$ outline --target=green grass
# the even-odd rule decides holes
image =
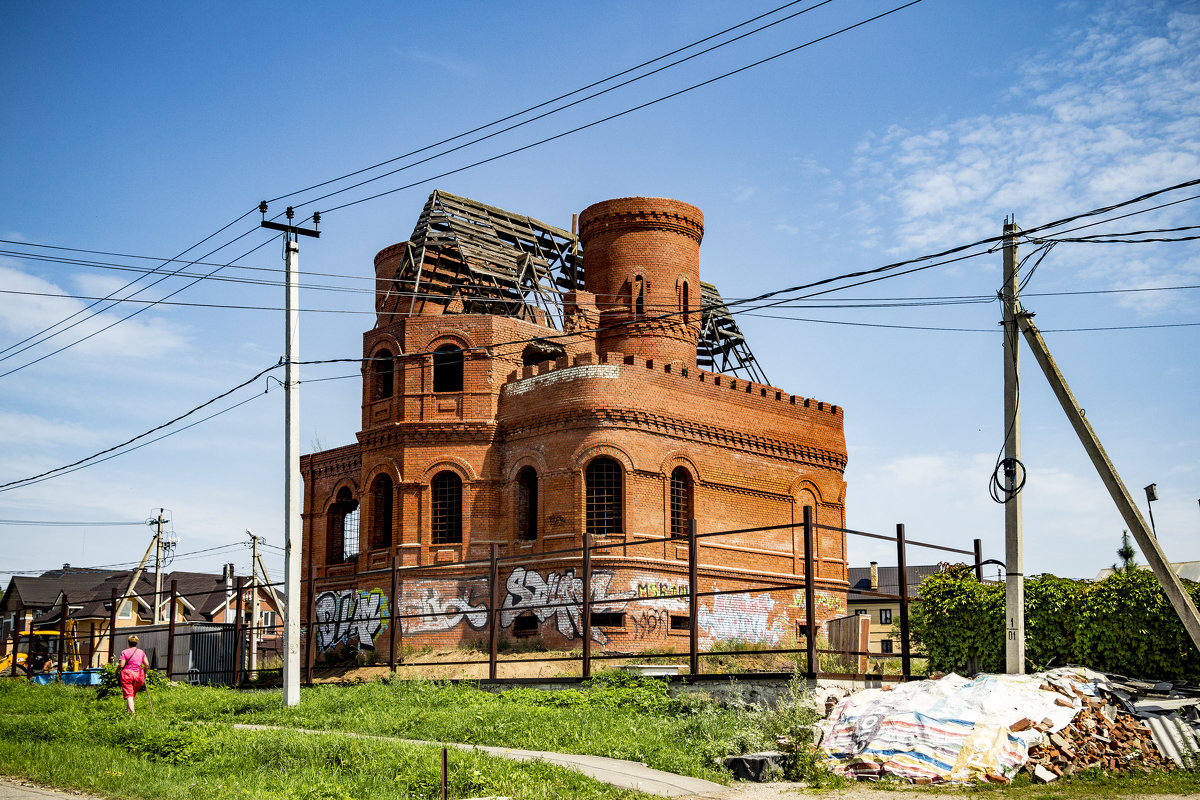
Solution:
[[[557,692],[515,691],[502,696],[446,683],[391,681],[304,689],[299,707],[283,709],[278,691],[245,691],[180,685],[153,690],[154,718],[143,695],[136,719],[126,717],[120,696],[98,698],[95,689],[0,682],[0,771],[63,787],[120,797],[194,799],[196,791],[219,791],[223,796],[329,798],[378,796],[432,798],[440,791],[440,748],[345,736],[346,732],[437,742],[445,741],[597,755],[644,762],[659,769],[727,783],[718,759],[730,753],[764,747],[770,734],[757,723],[770,717],[754,709],[722,710],[705,697],[678,701],[668,697],[662,682],[614,673],[588,689]],[[623,798],[641,795],[601,784],[572,771],[536,763],[515,762],[451,750],[451,796],[474,796]],[[330,731],[326,734],[303,734],[293,730],[244,731],[231,728],[237,722]]]

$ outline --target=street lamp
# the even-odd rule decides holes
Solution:
[[[1156,532],[1152,509],[1152,502],[1158,499],[1155,482],[1145,486],[1145,490],[1153,535],[1156,537]]]

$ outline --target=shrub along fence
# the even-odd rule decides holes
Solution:
[[[1100,581],[1074,580],[1047,575],[1033,576],[1025,581],[1026,654],[1028,669],[1037,670],[1073,663],[1129,676],[1167,680],[1200,681],[1200,657],[1153,572],[1138,569],[1129,571],[1119,570]],[[913,608],[912,623],[914,640],[924,648],[931,668],[940,671],[1001,672],[1005,665],[1004,643],[1005,585],[981,583],[970,569],[954,568],[926,578],[921,587],[921,599]],[[1185,580],[1183,584],[1195,602],[1200,603],[1200,584]]]

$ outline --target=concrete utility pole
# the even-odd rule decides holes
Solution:
[[[247,528],[246,533],[250,536],[252,549],[251,578],[250,586],[251,592],[251,601],[249,663],[250,677],[252,681],[257,678],[259,631],[259,601],[258,590],[259,586],[258,567],[259,562],[258,549],[258,538]]]
[[[1019,312],[1019,265],[1017,249],[1018,229],[1014,222],[1005,221],[1003,236],[1005,241],[1003,259],[1005,282],[1002,292],[1003,317],[1004,411],[1005,450],[1003,463],[1004,479],[1006,593],[1006,636],[1005,649],[1007,674],[1023,674],[1025,667],[1025,634],[1023,565],[1022,497],[1018,483],[1018,469],[1023,470],[1021,463],[1021,424],[1019,402],[1019,340],[1016,320]]]
[[[302,542],[301,497],[301,479],[299,465],[299,372],[297,364],[299,345],[298,288],[298,235],[319,237],[319,230],[301,228],[290,224],[294,216],[292,206],[286,209],[287,225],[265,220],[267,205],[265,201],[259,204],[263,218],[260,226],[284,232],[284,253],[286,277],[285,372],[286,413],[285,418],[285,564],[284,585],[288,607],[285,616],[284,637],[283,698],[285,707],[299,704],[300,660],[299,637],[300,633],[299,594]],[[314,227],[319,223],[319,214],[313,213]]]
[[[155,545],[156,555],[155,603],[154,612],[154,621],[156,625],[161,622],[162,588],[162,564],[163,542],[163,524],[170,521],[163,518],[164,509],[160,508],[157,518],[149,522],[156,525]]]

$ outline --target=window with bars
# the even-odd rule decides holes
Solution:
[[[462,479],[453,471],[443,471],[434,476],[431,482],[431,540],[433,544],[453,544],[462,542]]]
[[[641,318],[644,314],[644,280],[642,275],[636,275],[632,284],[631,295],[633,307],[633,312],[636,317]]]
[[[328,563],[341,563],[355,557],[359,550],[359,505],[348,488],[344,487],[338,493],[335,501],[330,510],[329,527]]]
[[[622,535],[623,528],[622,468],[617,461],[609,457],[599,457],[590,462],[585,471],[586,517],[586,531],[593,536]]]
[[[372,493],[372,521],[371,528],[370,549],[377,550],[391,548],[393,541],[393,482],[389,475],[383,474],[376,478]]]
[[[672,537],[683,538],[688,537],[688,522],[694,516],[693,499],[693,480],[688,470],[683,467],[677,467],[671,472],[670,481],[670,531]]]
[[[519,539],[529,541],[536,540],[537,534],[538,498],[537,473],[533,468],[526,466],[519,471],[517,481],[517,493],[516,512],[517,534]]]
[[[374,375],[374,400],[380,400],[390,398],[394,395],[394,366],[393,355],[390,350],[384,349],[379,351],[372,357],[377,360],[372,362]]]
[[[433,392],[463,392],[463,351],[456,346],[447,344],[437,348],[433,354]]]

